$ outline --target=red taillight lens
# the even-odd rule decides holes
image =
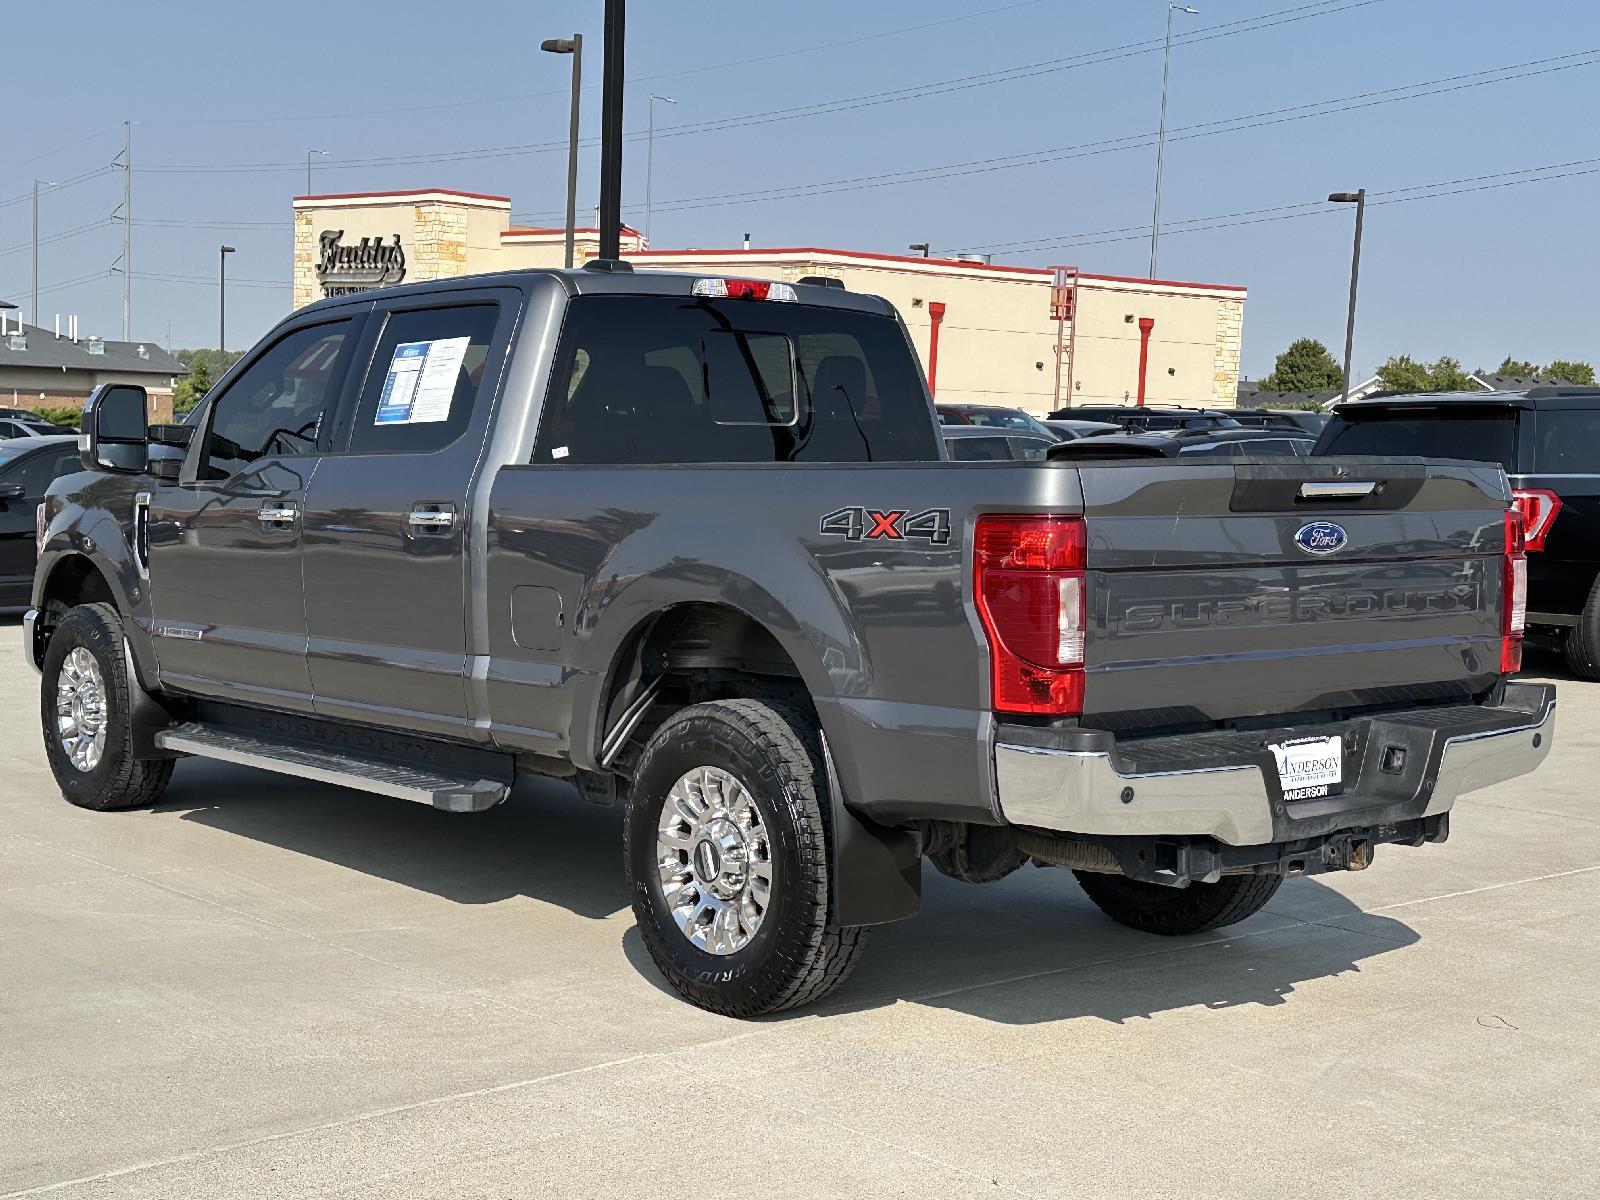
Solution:
[[[696,279],[691,289],[693,295],[710,298],[745,299],[796,302],[797,295],[792,286],[782,282],[714,277]]]
[[[1543,489],[1513,489],[1513,503],[1522,516],[1525,550],[1530,553],[1542,551],[1549,533],[1562,507],[1562,501],[1555,492]]]
[[[1059,716],[1081,714],[1084,696],[1083,668],[1086,622],[1085,527],[1081,516],[981,516],[976,523],[974,550],[976,602],[990,645],[993,704],[995,711]]]
[[[1526,544],[1523,511],[1520,505],[1514,505],[1505,515],[1505,554],[1504,559],[1501,673],[1508,674],[1521,670],[1524,632],[1526,623],[1527,561],[1524,549]]]

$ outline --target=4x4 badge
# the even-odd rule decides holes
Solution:
[[[1348,535],[1345,529],[1339,525],[1331,522],[1320,521],[1304,525],[1296,533],[1294,539],[1297,545],[1305,552],[1315,555],[1329,555],[1343,548],[1348,543]]]

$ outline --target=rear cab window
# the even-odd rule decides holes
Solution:
[[[1315,455],[1413,456],[1498,463],[1507,473],[1516,473],[1517,409],[1477,404],[1454,404],[1431,407],[1407,406],[1360,408],[1335,415],[1316,443]]]
[[[591,295],[575,297],[569,305],[533,455],[534,463],[574,465],[938,461],[940,454],[937,428],[915,359],[896,320],[886,316],[818,305],[688,297]]]

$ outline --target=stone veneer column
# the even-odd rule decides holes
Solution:
[[[424,281],[465,275],[468,226],[467,210],[463,206],[434,202],[416,206],[413,243],[407,249],[407,281]]]
[[[293,308],[298,309],[322,298],[315,277],[315,267],[317,248],[316,212],[312,210],[296,210],[294,217],[293,294],[292,301]]]
[[[1213,401],[1214,405],[1231,407],[1237,405],[1242,337],[1243,301],[1230,299],[1218,301],[1215,340]]]

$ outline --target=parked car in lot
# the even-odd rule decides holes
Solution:
[[[1315,438],[1321,433],[1331,418],[1331,413],[1299,409],[1240,408],[1229,410],[1230,417],[1243,427],[1278,430],[1302,433]]]
[[[1060,440],[1075,440],[1081,438],[1121,432],[1122,426],[1109,422],[1073,419],[1050,419],[1042,423],[1060,436]]]
[[[33,414],[14,410],[0,410],[0,441],[18,438],[27,438],[75,432],[67,427],[57,425]]]
[[[936,409],[940,424],[947,426],[970,426],[1010,430],[1028,434],[1051,441],[1060,440],[1044,422],[1020,409],[997,406],[968,404],[939,404]]]
[[[1004,428],[956,425],[947,425],[940,429],[949,457],[955,461],[1042,460],[1051,447],[1060,441]]]
[[[147,427],[142,389],[109,385],[91,398],[79,474],[56,481],[45,501],[24,647],[41,678],[44,752],[65,799],[91,810],[128,808],[157,800],[182,756],[217,758],[470,813],[502,802],[519,774],[569,778],[587,800],[624,807],[623,864],[641,943],[673,989],[706,1009],[745,1017],[816,1001],[849,974],[870,927],[917,912],[922,858],[955,879],[990,883],[1030,863],[1066,867],[1110,918],[1152,934],[1196,934],[1258,912],[1287,876],[1368,867],[1376,847],[1443,841],[1457,795],[1532,771],[1552,746],[1554,688],[1513,679],[1522,640],[1521,519],[1498,467],[1370,458],[1055,460],[1098,439],[1062,443],[1040,462],[950,463],[907,330],[886,300],[819,285],[642,272],[604,261],[576,271],[534,270],[449,279],[332,298],[294,312],[218,381],[194,425]]]
[[[1239,428],[1239,423],[1232,418],[1230,410],[1208,409],[1172,404],[1149,404],[1142,406],[1120,404],[1097,404],[1093,405],[1075,405],[1049,413],[1050,420],[1085,419],[1113,423],[1131,432],[1151,430]]]
[[[1341,404],[1317,444],[1318,455],[1375,454],[1413,455],[1492,462],[1504,468],[1527,524],[1528,626],[1560,643],[1571,671],[1587,679],[1600,679],[1600,465],[1600,388],[1554,386],[1509,392],[1383,396]]]
[[[1240,459],[1264,456],[1307,456],[1315,445],[1314,439],[1297,433],[1260,430],[1221,429],[1184,429],[1108,435],[1088,439],[1052,454],[1056,458],[1079,456],[1113,458],[1147,457]]]
[[[0,442],[0,610],[24,608],[30,603],[36,553],[35,509],[43,502],[48,486],[61,475],[82,470],[75,437],[74,436],[21,436]]]

